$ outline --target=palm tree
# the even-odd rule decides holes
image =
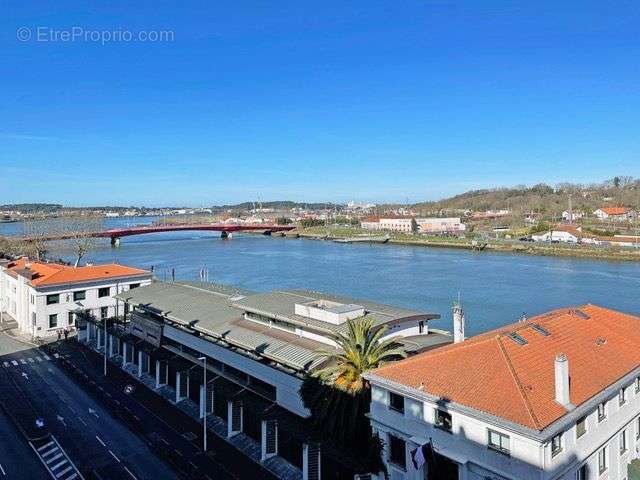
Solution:
[[[373,436],[367,415],[370,403],[370,391],[362,374],[387,362],[405,357],[407,353],[391,339],[381,340],[386,330],[386,326],[376,326],[373,317],[361,317],[347,322],[347,331],[336,336],[337,348],[332,350],[318,350],[317,357],[326,359],[326,366],[306,378],[300,389],[300,394],[304,404],[310,410],[312,426],[320,438],[352,452],[352,459],[362,466],[362,472],[380,471],[385,468],[381,458],[382,445],[377,436]]]
[[[319,378],[349,393],[356,394],[364,388],[365,384],[362,374],[371,369],[376,368],[391,360],[407,357],[405,351],[392,339],[381,340],[386,330],[386,326],[376,327],[374,317],[363,317],[347,321],[347,332],[339,333],[336,340],[339,350],[330,350],[324,349],[317,352],[318,357],[327,359],[327,366],[318,372]]]

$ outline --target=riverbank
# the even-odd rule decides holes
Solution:
[[[390,239],[384,244],[446,248],[453,248],[521,254],[525,255],[571,257],[604,260],[631,261],[640,261],[640,249],[583,245],[577,245],[557,243],[551,244],[546,243],[522,242],[515,240],[489,239],[485,240],[466,238],[444,237],[408,234],[395,232],[380,232],[381,237],[386,235]],[[363,235],[371,235],[371,232],[359,228],[339,227],[309,227],[295,230],[301,238],[321,240],[342,240]]]

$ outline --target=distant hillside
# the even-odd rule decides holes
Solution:
[[[20,204],[10,204],[0,205],[0,210],[5,211],[19,211],[24,213],[47,212],[55,212],[61,210],[63,206],[59,204],[35,203],[22,203]]]
[[[509,209],[515,214],[525,213],[533,211],[545,215],[558,215],[568,208],[569,197],[571,197],[574,211],[592,212],[596,209],[603,206],[627,206],[637,208],[640,201],[640,181],[629,177],[616,177],[610,180],[597,184],[586,185],[566,183],[559,184],[554,187],[544,184],[539,184],[532,186],[518,186],[510,188],[504,188],[477,190],[469,191],[453,197],[432,202],[426,202],[415,204],[412,208],[421,213],[448,212],[459,212],[465,210],[479,211]]]
[[[336,208],[339,210],[344,207],[341,205],[330,203],[305,203],[289,201],[270,201],[268,202],[245,202],[236,204],[217,206],[212,207],[215,211],[238,210],[251,210],[258,207],[278,210],[283,209],[301,208],[309,210],[315,210],[332,209]]]

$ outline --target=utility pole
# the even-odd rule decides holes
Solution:
[[[207,425],[206,421],[207,417],[207,390],[206,375],[207,367],[206,356],[202,356],[197,359],[203,361],[203,423],[203,452],[207,452]]]

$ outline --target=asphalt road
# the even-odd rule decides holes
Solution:
[[[19,432],[8,417],[0,410],[0,480],[26,479],[33,480],[49,480],[50,476],[42,465],[36,458],[33,451],[24,438]]]
[[[213,434],[208,435],[208,453],[202,454],[202,424],[190,417],[132,378],[113,364],[109,364],[109,373],[107,377],[103,376],[103,357],[71,340],[50,345],[66,358],[64,364],[78,382],[86,382],[100,398],[104,404],[116,409],[127,424],[151,445],[160,457],[164,458],[188,479],[221,480],[247,479],[256,480],[276,480],[275,476],[237,450],[236,448]],[[123,393],[126,385],[135,385],[134,391],[129,394]]]
[[[89,395],[58,366],[58,360],[35,347],[31,348],[5,335],[0,335],[0,366],[3,370],[0,387],[19,389],[25,394],[38,414],[43,418],[49,431],[57,438],[62,447],[82,473],[91,478],[91,472],[99,470],[104,478],[133,479],[168,479],[179,478],[174,470],[158,458],[145,442],[132,432],[97,401]],[[18,451],[16,457],[21,459],[19,463],[37,465],[38,461],[34,454],[27,460],[26,451]],[[36,479],[21,468],[13,478]]]

